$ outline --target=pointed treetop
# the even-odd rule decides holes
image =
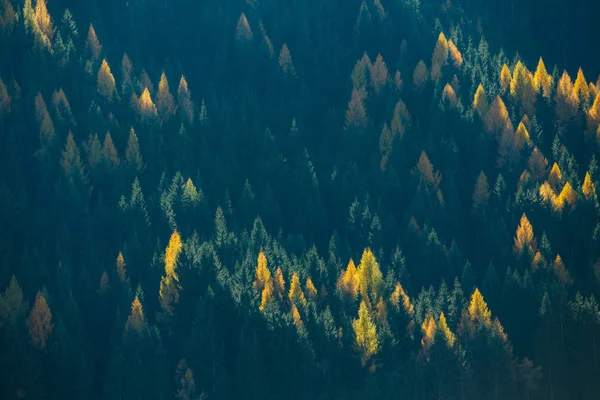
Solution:
[[[476,288],[472,295],[468,308],[469,318],[470,316],[471,321],[477,322],[482,325],[486,327],[490,328],[492,323],[491,320],[491,313],[485,301],[478,288]]]
[[[507,91],[510,86],[511,80],[512,80],[511,73],[510,69],[509,68],[505,63],[502,68],[500,76],[500,81],[503,94]]]
[[[34,305],[29,315],[27,323],[31,340],[33,342],[34,346],[41,350],[45,351],[46,349],[49,335],[52,333],[54,326],[52,323],[52,314],[48,305],[45,294],[38,290]]]
[[[486,115],[489,106],[489,102],[486,93],[481,83],[479,85],[474,96],[474,99],[472,104],[472,108],[476,110],[481,119]]]
[[[130,314],[127,320],[125,329],[127,331],[134,330],[138,333],[141,333],[147,329],[147,324],[146,320],[140,300],[137,294],[132,302]]]
[[[87,37],[85,44],[85,49],[88,54],[96,60],[99,60],[102,51],[102,47],[96,35],[95,29],[91,23],[90,25]]]
[[[253,34],[252,30],[246,17],[244,13],[242,12],[238,20],[236,27],[236,38],[240,41],[248,41],[252,40]]]

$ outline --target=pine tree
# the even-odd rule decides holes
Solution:
[[[375,62],[370,70],[370,81],[373,88],[376,94],[379,94],[383,88],[387,86],[389,78],[388,75],[388,70],[386,65],[381,54],[378,54]]]
[[[126,150],[126,163],[128,167],[139,173],[143,171],[145,167],[141,154],[139,144],[138,138],[134,131],[133,126],[130,130],[130,132]]]
[[[64,150],[62,153],[62,157],[60,162],[65,175],[69,181],[87,184],[87,177],[80,154],[80,151],[75,141],[71,132],[69,132],[66,141]]]
[[[512,130],[512,126],[509,118],[508,111],[503,101],[500,96],[497,96],[492,103],[486,115],[484,120],[486,131],[489,133],[494,133],[496,134],[501,133],[508,125]]]
[[[177,93],[178,95],[178,109],[184,120],[189,125],[193,125],[194,121],[195,111],[195,107],[193,102],[191,98],[191,94],[188,88],[187,82],[184,76],[182,74],[179,84]]]
[[[51,42],[54,36],[55,31],[49,14],[47,8],[46,0],[36,0],[35,12],[35,16],[38,25],[43,34],[45,35],[49,42]]]
[[[474,96],[472,107],[474,109],[478,112],[479,115],[482,120],[487,113],[489,105],[489,101],[482,85],[480,83]]]
[[[500,77],[500,82],[503,95],[510,87],[511,82],[512,80],[511,73],[509,67],[505,64],[504,64],[501,70]]]
[[[449,49],[448,42],[443,32],[440,32],[432,56],[432,66],[436,64],[440,67],[442,67],[446,65],[448,59],[448,55]]]
[[[133,71],[133,67],[131,61],[126,53],[124,53],[122,58],[121,65],[121,92],[124,98],[128,97],[132,94],[134,89],[133,84],[132,75]]]
[[[410,297],[407,295],[402,286],[399,282],[397,282],[390,298],[390,302],[398,312],[400,309],[400,304],[408,316],[412,318],[414,315],[414,307],[410,300]]]
[[[337,289],[342,295],[345,299],[349,301],[353,301],[357,299],[358,294],[359,290],[359,281],[358,272],[352,259],[351,258],[346,269],[347,270],[343,270],[338,279],[337,284]]]
[[[120,159],[116,149],[113,142],[112,137],[108,131],[105,136],[103,147],[103,159],[105,164],[110,170],[118,168],[120,164]]]
[[[174,395],[174,398],[180,400],[201,400],[205,396],[196,396],[196,386],[193,371],[188,366],[185,359],[181,359],[177,365],[177,369],[175,375],[176,386],[177,388]]]
[[[278,267],[276,271],[274,279],[273,278],[275,291],[280,301],[283,301],[285,294],[286,296],[285,282],[281,268],[282,267]]]
[[[589,87],[582,70],[580,66],[578,72],[577,77],[573,87],[574,95],[578,97],[580,104],[587,104],[590,98],[590,94]]]
[[[592,181],[591,177],[589,172],[586,172],[586,173],[582,187],[582,192],[586,200],[589,200],[597,198],[596,190],[593,182]]]
[[[14,26],[16,19],[16,14],[10,0],[0,0],[0,10],[4,10],[0,12],[0,28],[3,33],[8,36],[13,32]]]
[[[102,47],[96,35],[95,29],[91,23],[89,26],[87,38],[85,44],[85,51],[87,57],[91,57],[95,60],[99,60],[102,52]]]
[[[136,295],[133,301],[131,306],[131,310],[127,320],[125,329],[128,331],[135,330],[139,335],[148,331],[148,324],[144,314],[143,308],[141,303],[139,299],[139,295]]]
[[[553,82],[552,76],[548,74],[547,70],[541,57],[540,57],[534,76],[533,82],[536,89],[536,91],[542,90],[543,97],[550,99]]]
[[[484,326],[488,328],[492,328],[491,313],[480,292],[476,287],[470,299],[470,302],[468,308],[468,313],[469,317],[472,322],[476,322],[480,326]]]
[[[448,46],[450,57],[452,60],[454,65],[457,69],[461,67],[463,62],[463,58],[461,53],[456,46],[452,40],[450,40],[452,39],[448,40]]]
[[[374,255],[370,249],[365,249],[361,258],[361,261],[358,268],[359,290],[364,300],[365,299],[370,299],[370,304],[377,304],[378,300],[382,293],[383,285],[383,276],[379,267],[379,265]]]
[[[560,169],[557,164],[558,163],[554,163],[550,172],[548,179],[549,183],[556,192],[557,189],[560,185],[562,181],[562,174]]]
[[[456,338],[448,326],[446,318],[443,312],[442,312],[439,317],[439,323],[438,328],[442,333],[447,345],[449,348],[453,348],[454,345],[456,341]]]
[[[423,60],[420,60],[416,66],[413,72],[413,83],[418,90],[422,89],[427,82],[429,78],[429,72]]]
[[[442,101],[448,105],[452,108],[455,108],[458,104],[458,100],[456,94],[454,90],[450,84],[446,84],[443,90],[442,97]]]
[[[513,100],[514,101],[522,106],[526,113],[533,114],[536,98],[536,91],[533,80],[533,76],[527,68],[519,61],[514,69],[510,85],[510,94]]]
[[[420,175],[420,178],[424,180],[428,185],[437,190],[442,178],[439,171],[434,171],[433,166],[424,150],[422,152],[418,162],[416,168]]]
[[[176,109],[173,97],[170,91],[168,82],[165,74],[163,70],[160,80],[158,88],[158,92],[156,96],[156,106],[158,114],[162,123],[166,123],[169,119],[175,115]]]
[[[252,40],[253,34],[252,30],[246,17],[244,13],[242,12],[238,20],[236,27],[236,37],[239,41],[243,42]]]
[[[307,304],[307,301],[303,292],[301,288],[300,281],[297,272],[293,272],[290,285],[290,289],[288,295],[289,300],[291,304],[302,305],[304,308]]]
[[[514,239],[514,250],[520,257],[523,253],[526,248],[532,257],[537,249],[537,245],[532,226],[524,212],[521,218],[520,223],[516,231],[516,235]]]
[[[124,283],[128,282],[128,280],[126,272],[126,265],[122,252],[119,252],[116,262],[116,270],[117,276],[120,282]]]
[[[284,43],[280,51],[279,56],[278,62],[282,72],[284,76],[288,77],[292,77],[296,74],[291,55],[288,46]]]
[[[350,101],[349,100],[348,108],[346,112],[345,125],[345,130],[354,129],[362,129],[366,128],[368,122],[368,118],[365,110],[364,101],[366,94],[364,89],[359,90],[353,89]]]
[[[26,311],[27,306],[23,301],[23,294],[21,289],[15,276],[13,275],[6,290],[0,294],[0,329],[6,325],[13,326],[19,321],[21,317]]]
[[[54,326],[52,322],[52,314],[47,302],[45,294],[39,290],[38,292],[33,307],[27,320],[27,324],[31,340],[35,347],[41,350],[46,351],[49,335],[52,333]]]
[[[261,250],[258,256],[257,265],[255,273],[256,277],[253,284],[255,289],[259,292],[261,292],[267,283],[267,282],[271,280],[271,273],[267,266],[267,260],[263,250]]]
[[[173,306],[178,303],[180,286],[179,281],[179,277],[177,273],[178,261],[180,255],[183,247],[179,233],[175,230],[171,236],[167,247],[165,251],[164,261],[165,265],[165,272],[160,283],[159,298],[162,311],[166,316],[173,316],[174,312]]]
[[[107,102],[111,103],[116,99],[118,95],[116,91],[116,83],[106,59],[104,59],[98,72],[97,77],[97,90],[98,94],[102,96]]]
[[[573,285],[573,280],[570,275],[565,266],[560,256],[561,255],[557,255],[555,260],[553,264],[553,268],[555,275],[558,279],[561,284],[566,285]]]
[[[8,92],[8,89],[0,77],[0,120],[9,114],[11,110],[11,105],[12,99]]]
[[[363,366],[365,366],[367,361],[378,352],[379,343],[378,343],[376,327],[369,314],[368,307],[363,299],[360,304],[358,315],[358,319],[353,320],[352,325],[354,331],[355,345],[360,353]]]
[[[149,91],[147,87],[146,87],[137,101],[135,105],[137,108],[139,118],[144,122],[149,123],[151,122],[158,116],[157,109],[153,102]]]
[[[531,175],[534,180],[539,181],[545,177],[547,173],[548,161],[537,147],[534,148],[528,160],[528,168]]]
[[[473,213],[477,214],[483,209],[488,206],[489,202],[490,194],[487,178],[483,171],[481,171],[477,179],[473,193],[472,197],[473,203]]]
[[[523,122],[520,122],[517,129],[515,133],[515,145],[518,151],[521,151],[524,147],[525,145],[529,145],[531,144],[531,140],[529,134],[529,133]]]
[[[311,278],[309,277],[308,277],[305,284],[305,292],[306,298],[312,301],[315,301],[317,296],[317,291]]]
[[[566,70],[565,69],[560,79],[557,86],[555,98],[557,115],[562,122],[567,122],[575,116],[579,107],[580,101],[576,91],[574,89],[571,79]]]

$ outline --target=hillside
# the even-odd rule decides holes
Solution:
[[[491,3],[475,0],[366,0],[288,1],[262,0],[142,1],[0,0],[0,279],[0,398],[5,399],[324,399],[369,398],[436,399],[597,399],[600,392],[600,309],[600,218],[598,154],[600,139],[600,73],[591,32],[598,5],[583,3],[581,19],[566,2],[552,1],[539,11],[538,1]]]

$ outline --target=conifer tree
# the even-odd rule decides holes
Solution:
[[[369,299],[371,304],[377,304],[378,300],[382,293],[383,285],[383,277],[377,261],[374,255],[370,249],[365,249],[361,258],[361,261],[358,268],[359,290],[364,300],[365,299]]]
[[[448,347],[451,348],[453,347],[456,341],[456,338],[448,326],[446,318],[443,312],[442,312],[439,317],[439,324],[438,328],[442,333]]]
[[[0,28],[4,34],[8,36],[12,33],[16,19],[16,14],[10,0],[0,0],[0,10],[2,10],[0,13]]]
[[[243,42],[252,40],[253,34],[252,30],[246,17],[244,13],[242,12],[238,20],[236,27],[236,37],[239,41]]]
[[[274,279],[273,278],[275,291],[280,301],[283,301],[285,294],[286,296],[285,282],[281,268],[282,267],[278,267],[276,271]]]
[[[120,163],[120,159],[118,155],[117,151],[114,145],[110,132],[106,132],[103,148],[103,157],[105,165],[111,170],[119,167]]]
[[[165,74],[163,70],[160,80],[158,88],[158,92],[156,96],[156,108],[159,116],[162,123],[166,123],[169,119],[175,115],[176,109],[173,97],[170,91],[168,82]]]
[[[446,65],[448,59],[448,55],[449,49],[448,42],[443,32],[440,32],[436,44],[434,51],[432,55],[432,66],[436,63],[440,68]]]
[[[355,345],[360,353],[363,366],[365,366],[367,361],[378,352],[379,343],[378,343],[376,327],[369,314],[368,307],[363,299],[360,304],[358,315],[358,319],[353,320],[352,325],[354,331]]]
[[[296,75],[295,70],[292,59],[291,54],[288,47],[286,43],[284,43],[280,51],[279,56],[278,62],[282,72],[285,77],[292,77]]]
[[[138,173],[142,172],[145,167],[140,150],[138,138],[132,126],[130,132],[126,150],[126,163],[128,167],[133,169]]]
[[[317,291],[311,278],[309,277],[308,277],[305,284],[305,292],[306,298],[310,300],[315,301],[317,296]]]
[[[165,265],[165,272],[160,283],[159,298],[162,311],[166,316],[173,316],[174,312],[174,305],[178,303],[179,299],[179,292],[180,288],[179,281],[179,277],[177,273],[178,259],[182,250],[182,245],[181,238],[178,232],[174,231],[171,236],[167,247],[165,251],[164,261]]]
[[[420,178],[424,180],[428,185],[437,190],[442,178],[439,171],[434,171],[433,166],[424,150],[422,152],[418,162],[416,168],[420,175]]]
[[[525,112],[531,114],[535,111],[534,107],[536,99],[536,92],[532,75],[525,66],[519,61],[514,69],[510,85],[510,93],[511,97],[516,103],[521,105]]]
[[[136,101],[135,105],[137,109],[140,120],[146,123],[150,123],[158,116],[157,109],[153,102],[149,91],[147,87],[146,87],[137,101]]]
[[[483,209],[488,206],[490,195],[489,187],[486,175],[481,171],[477,179],[473,193],[472,197],[473,203],[473,213],[477,214]]]
[[[472,322],[476,322],[478,325],[492,328],[491,313],[485,301],[477,287],[473,293],[468,307],[468,311],[469,317]]]
[[[27,325],[29,330],[30,338],[35,347],[45,352],[46,350],[49,335],[52,333],[54,326],[52,322],[52,314],[47,302],[45,294],[40,291],[38,291],[33,307],[27,320]]]
[[[126,265],[122,252],[119,252],[117,257],[116,264],[116,270],[117,276],[120,282],[123,283],[129,282],[128,281],[126,270]]]
[[[382,89],[386,87],[389,79],[388,74],[388,70],[386,65],[381,54],[378,54],[375,62],[370,70],[370,81],[373,88],[376,94],[380,93]]]
[[[560,185],[562,181],[562,174],[560,169],[556,162],[554,163],[550,172],[548,179],[549,183],[556,192],[557,189]]]
[[[420,60],[416,66],[413,72],[413,83],[418,90],[422,89],[427,82],[429,78],[429,72],[423,60]]]
[[[7,325],[13,326],[18,322],[20,318],[26,311],[27,306],[23,301],[23,293],[14,274],[11,278],[8,286],[4,292],[0,294],[0,329]]]
[[[194,122],[195,108],[193,101],[192,102],[190,91],[189,91],[187,82],[184,76],[182,74],[179,84],[177,93],[178,95],[178,109],[184,120],[189,125],[193,125]]]
[[[555,275],[558,279],[561,284],[566,285],[573,285],[573,280],[570,275],[565,266],[560,256],[561,255],[557,255],[555,260],[553,264],[553,268]]]
[[[136,295],[131,305],[131,310],[127,320],[125,330],[129,331],[133,330],[140,334],[147,332],[148,328],[148,324],[146,318],[144,314],[143,308],[138,295]]]
[[[529,133],[523,122],[520,122],[517,129],[515,133],[515,141],[516,141],[515,145],[518,151],[521,151],[524,147],[525,145],[529,145],[531,144],[531,140],[529,134]]]
[[[43,34],[45,35],[49,42],[51,42],[54,36],[55,31],[49,14],[47,8],[46,0],[36,0],[35,12],[35,16],[38,25]]]
[[[291,304],[295,304],[302,305],[304,308],[307,304],[307,301],[303,292],[301,288],[300,281],[297,272],[293,272],[290,285],[290,289],[288,295],[289,300]]]
[[[497,134],[503,131],[508,125],[512,128],[509,117],[508,111],[503,101],[500,96],[497,96],[492,103],[486,115],[484,120],[486,131],[489,133],[493,133]]]
[[[357,299],[358,294],[359,290],[359,281],[358,272],[352,259],[351,258],[346,269],[347,270],[343,270],[338,279],[337,284],[337,290],[342,294],[345,299],[349,301],[353,301]]]
[[[574,94],[578,97],[580,104],[586,104],[589,100],[590,94],[589,87],[582,70],[580,66],[578,72],[577,77],[573,87]]]
[[[547,71],[543,61],[541,57],[540,57],[534,76],[533,81],[536,91],[542,90],[543,97],[550,98],[553,83],[553,79],[551,75]]]
[[[582,185],[582,191],[583,195],[586,200],[589,200],[597,198],[596,190],[594,184],[591,179],[590,173],[586,171],[586,173],[583,184]]]
[[[0,120],[9,114],[11,110],[11,104],[12,100],[10,94],[9,96],[8,89],[0,77]]]
[[[91,23],[90,25],[84,49],[87,57],[91,57],[95,60],[99,62],[102,50],[102,47],[96,35],[95,29]]]
[[[483,87],[480,83],[474,96],[473,105],[472,103],[472,108],[476,110],[482,120],[487,113],[489,105],[488,99]]]
[[[456,46],[452,40],[450,40],[452,39],[448,40],[448,46],[450,57],[452,60],[454,65],[457,69],[461,67],[463,62],[463,57],[461,53]]]
[[[110,103],[114,101],[117,97],[116,86],[115,80],[107,63],[106,59],[104,59],[98,72],[97,77],[97,91],[99,95],[103,97],[106,101]]]
[[[456,94],[454,90],[450,84],[446,84],[443,90],[442,97],[442,101],[447,104],[452,108],[455,108],[458,104],[458,100]]]
[[[401,306],[408,316],[412,318],[414,315],[414,307],[410,300],[409,296],[407,294],[404,290],[401,284],[397,282],[392,293],[390,297],[390,302],[397,311],[399,311]]]
[[[567,122],[575,116],[579,107],[580,101],[576,91],[574,89],[571,79],[566,70],[565,69],[558,83],[555,96],[556,108],[556,114],[562,122]]]
[[[132,75],[133,71],[133,67],[131,61],[126,53],[124,53],[122,58],[121,65],[121,92],[123,97],[126,98],[132,94],[134,89],[133,84]]]
[[[500,77],[500,82],[503,95],[510,88],[511,80],[512,82],[511,72],[509,68],[506,64],[504,64],[501,70]]]
[[[69,181],[83,184],[87,184],[87,177],[80,154],[80,151],[75,141],[71,132],[69,132],[66,141],[64,150],[60,162],[65,175]]]
[[[521,218],[520,223],[516,231],[516,236],[514,240],[514,250],[520,257],[523,253],[526,248],[532,257],[537,249],[537,245],[532,226],[524,212]]]
[[[345,130],[354,129],[362,129],[366,128],[368,121],[366,110],[364,105],[364,101],[366,94],[364,89],[356,90],[358,89],[353,89],[350,101],[349,100],[348,108],[346,112],[345,125]]]
[[[531,175],[534,180],[539,181],[545,177],[547,173],[548,161],[537,147],[534,148],[528,160],[528,168]]]

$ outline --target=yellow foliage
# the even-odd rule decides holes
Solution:
[[[549,175],[548,180],[549,183],[555,191],[558,187],[559,187],[562,180],[562,174],[559,167],[558,167],[557,163],[554,163]]]
[[[179,302],[179,290],[178,286],[179,278],[176,271],[178,258],[182,250],[182,244],[180,236],[178,232],[174,231],[171,237],[165,252],[165,274],[161,279],[159,293],[161,307],[166,314],[173,315],[173,305]]]
[[[294,323],[298,331],[301,331],[304,327],[300,314],[295,304],[292,303],[291,310],[292,315]]]
[[[546,176],[548,163],[547,159],[544,156],[536,146],[533,150],[528,161],[528,165],[529,171],[534,180],[538,181],[542,179]]]
[[[313,283],[312,279],[310,277],[306,279],[305,288],[305,294],[307,298],[313,301],[315,300],[317,296],[317,292],[316,288]]]
[[[338,279],[337,284],[337,288],[339,292],[343,294],[345,298],[352,301],[357,299],[359,288],[359,281],[358,272],[352,259],[351,258],[346,269],[346,270],[341,273]]]
[[[534,270],[547,268],[546,267],[546,262],[540,251],[538,250],[535,255],[532,261],[532,267]]]
[[[297,272],[294,272],[291,279],[290,288],[288,295],[291,304],[301,304],[304,308],[307,304],[307,301],[303,292],[300,285],[300,281]]]
[[[126,330],[130,331],[129,330],[133,329],[139,333],[141,333],[147,329],[147,323],[144,314],[142,305],[137,294],[132,303],[131,307],[131,311],[126,323]]]
[[[453,88],[448,84],[446,84],[443,90],[442,96],[442,100],[445,102],[449,103],[452,108],[456,107],[458,103],[457,97],[455,92]]]
[[[488,133],[498,133],[503,131],[504,129],[510,122],[508,111],[501,97],[497,96],[492,103],[492,104],[485,116],[484,120],[485,128]]]
[[[569,285],[573,284],[573,280],[570,275],[563,262],[560,256],[561,255],[557,255],[553,265],[553,269],[556,276],[561,284],[565,285]]]
[[[368,308],[364,300],[360,304],[358,315],[358,319],[353,320],[352,325],[355,337],[355,344],[361,356],[363,367],[371,357],[377,353],[378,349],[378,341],[377,337],[376,326],[370,317]]]
[[[520,122],[517,129],[515,133],[516,146],[519,151],[523,149],[523,148],[527,143],[527,145],[531,144],[531,140],[529,134],[529,133],[523,122]]]
[[[436,45],[432,57],[432,65],[436,64],[441,67],[447,64],[449,48],[448,42],[443,32],[441,32],[438,37]]]
[[[505,64],[504,64],[500,74],[500,80],[502,91],[504,94],[510,86],[512,78],[511,77],[511,73],[509,67]]]
[[[363,298],[369,298],[372,304],[376,304],[378,301],[381,294],[383,283],[383,277],[377,261],[374,255],[370,249],[365,249],[361,258],[361,261],[358,268],[359,290]]]
[[[420,60],[414,70],[413,75],[413,82],[417,89],[421,89],[428,82],[429,72],[423,60]]]
[[[390,298],[390,302],[398,312],[400,310],[399,305],[402,300],[402,306],[405,312],[412,318],[414,315],[414,308],[411,302],[409,297],[404,290],[401,284],[397,282],[394,290]]]
[[[483,297],[477,287],[471,297],[471,299],[468,308],[468,313],[471,321],[475,322],[476,321],[483,325],[487,327],[491,327],[491,313],[486,304]]]
[[[435,339],[436,330],[437,328],[436,323],[433,317],[428,313],[425,318],[422,324],[421,328],[423,336],[421,343],[423,348],[428,349],[433,343]]]
[[[574,117],[578,110],[580,101],[576,91],[575,91],[570,77],[565,69],[558,83],[555,97],[556,107],[556,112],[561,121],[567,121],[573,117]]]
[[[194,106],[188,86],[187,82],[184,76],[182,74],[179,84],[177,93],[178,95],[178,108],[181,114],[189,125],[193,124],[194,120]]]
[[[532,226],[524,212],[521,218],[520,223],[516,231],[516,236],[514,239],[514,250],[519,256],[523,254],[524,249],[528,249],[529,252],[532,256],[537,248],[537,245]]]
[[[270,271],[267,266],[267,260],[265,254],[261,249],[258,256],[257,265],[255,273],[256,274],[256,278],[253,284],[255,288],[258,292],[262,291],[267,283],[271,280],[271,275]]]
[[[112,170],[118,167],[120,163],[120,159],[118,155],[117,151],[114,145],[110,132],[106,132],[103,148],[103,154],[105,162]]]
[[[157,109],[153,102],[149,91],[147,87],[146,87],[139,98],[137,102],[137,107],[139,115],[142,120],[147,122],[151,120],[157,116]]]
[[[274,291],[273,283],[271,279],[267,280],[269,281],[266,281],[261,293],[261,303],[259,307],[259,311],[264,311],[269,302],[273,299],[273,295]]]
[[[27,320],[27,324],[30,336],[31,339],[35,347],[44,351],[46,350],[48,338],[52,332],[54,327],[52,323],[52,315],[45,296],[42,292],[38,292],[32,309]]]
[[[162,123],[164,123],[170,119],[176,113],[176,109],[173,97],[170,91],[168,81],[164,72],[163,72],[159,83],[157,96],[156,97],[156,107]]]
[[[565,203],[572,207],[575,205],[576,201],[577,194],[573,189],[569,182],[566,182],[561,192],[555,199],[553,203],[555,211],[561,211],[564,207]]]
[[[513,100],[521,104],[526,111],[530,113],[534,112],[534,106],[536,99],[536,92],[533,80],[533,76],[528,69],[519,60],[515,67],[510,84],[510,93]]]
[[[252,40],[253,34],[252,30],[246,17],[244,13],[242,12],[238,20],[236,27],[236,36],[238,40],[243,42]]]
[[[179,279],[176,271],[178,258],[182,250],[182,245],[181,238],[178,232],[174,231],[171,236],[165,254],[165,275],[169,276],[178,281]]]
[[[454,346],[456,339],[455,335],[453,334],[447,324],[447,321],[443,312],[440,314],[439,321],[439,328],[442,332],[447,344],[450,349]]]
[[[453,63],[456,68],[460,68],[463,62],[463,58],[461,53],[456,46],[452,40],[448,40],[448,47],[450,55],[451,60],[452,59]]]
[[[472,108],[476,110],[482,120],[486,114],[488,110],[489,104],[487,96],[482,85],[480,83],[474,96],[474,99],[472,104]]]
[[[0,3],[0,28],[5,35],[12,33],[14,25],[16,19],[16,15],[13,7],[10,0],[2,0]]]
[[[441,181],[441,175],[439,171],[434,171],[433,166],[424,150],[422,152],[416,167],[419,172],[422,179],[429,185],[435,189],[438,187]]]
[[[539,192],[540,196],[544,202],[549,202],[553,204],[554,204],[556,196],[556,194],[550,185],[546,180],[540,187]]]
[[[377,321],[381,323],[387,319],[387,307],[382,297],[381,296],[376,306],[377,313],[376,311],[376,313]]]
[[[437,83],[441,77],[442,75],[441,68],[440,64],[433,62],[431,68],[431,80],[436,82]]]
[[[573,87],[574,95],[578,97],[580,103],[585,104],[588,102],[590,96],[590,92],[588,84],[581,68],[579,68],[576,80]]]
[[[118,278],[121,283],[125,283],[127,280],[126,271],[125,266],[126,268],[126,262],[125,264],[124,258],[121,252],[119,252],[116,262],[116,266],[117,274]]]
[[[47,9],[46,0],[37,0],[35,8],[35,16],[38,25],[43,34],[47,37],[49,41],[52,41],[54,34],[54,27],[53,27],[50,15]]]
[[[111,102],[115,99],[116,91],[116,85],[115,80],[107,63],[106,59],[104,59],[98,72],[97,77],[97,91],[106,101]]]
[[[551,91],[553,83],[553,79],[551,75],[547,71],[543,61],[541,57],[540,58],[534,76],[533,81],[536,91],[542,90],[542,93],[545,98],[549,98],[551,94]]]
[[[92,24],[90,24],[87,37],[85,44],[85,49],[94,59],[99,60],[101,54],[102,48],[98,39],[94,28]]]
[[[596,132],[596,131],[600,125],[600,92],[595,97],[594,101],[591,106],[587,113],[587,118],[588,126],[591,132]]]
[[[280,267],[278,267],[276,271],[274,279],[273,278],[275,290],[280,300],[283,300],[283,296],[285,295],[285,282],[282,271]]]
[[[582,187],[582,192],[586,200],[589,200],[596,197],[596,192],[594,184],[591,179],[589,172],[586,172],[586,173]]]

